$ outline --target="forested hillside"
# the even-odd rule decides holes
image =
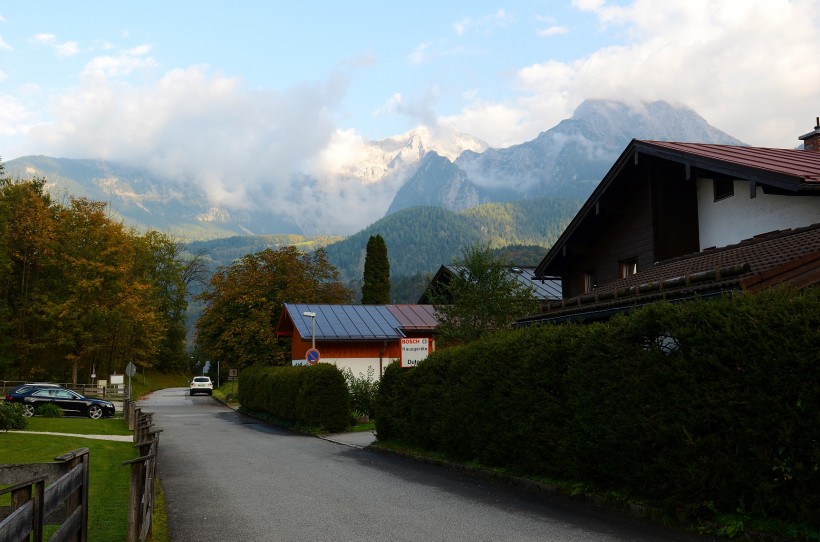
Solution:
[[[348,285],[356,296],[360,295],[366,246],[371,235],[381,235],[387,245],[391,282],[391,303],[416,302],[430,278],[442,264],[449,264],[461,256],[463,248],[475,242],[487,243],[505,256],[510,263],[525,266],[537,265],[580,207],[581,201],[572,199],[538,198],[518,202],[485,204],[465,211],[455,212],[437,207],[415,207],[402,210],[380,220],[348,238],[309,238],[299,235],[238,236],[216,240],[191,242],[184,246],[189,253],[203,255],[213,272],[219,267],[226,267],[239,258],[269,248],[276,249],[290,245],[309,252],[325,246],[328,261],[339,270],[342,282]],[[196,312],[196,303],[190,310]]]
[[[416,207],[402,210],[380,220],[356,234],[326,247],[329,261],[338,268],[344,281],[361,278],[366,244],[370,235],[381,234],[387,246],[392,277],[397,277],[435,272],[440,265],[451,263],[460,256],[462,248],[474,242],[486,242],[493,248],[501,248],[511,245],[527,245],[544,247],[544,252],[557,238],[575,214],[582,203],[578,200],[544,198],[516,202],[487,204],[457,213],[436,207]],[[526,262],[514,262],[524,266]]]

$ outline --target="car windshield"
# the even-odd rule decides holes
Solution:
[[[206,382],[204,383],[210,382],[210,378],[208,377],[195,377],[194,380],[196,382]]]

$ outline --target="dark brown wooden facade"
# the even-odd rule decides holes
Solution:
[[[574,235],[554,258],[550,268],[550,274],[557,273],[562,279],[564,297],[576,297],[601,284],[609,283],[651,266],[658,261],[698,251],[697,203],[694,179],[687,179],[683,165],[668,163],[653,157],[646,156],[624,164],[620,175],[614,182],[612,188],[594,203],[586,220],[578,225]]]

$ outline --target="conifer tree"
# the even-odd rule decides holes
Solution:
[[[390,271],[386,244],[381,235],[370,236],[367,244],[362,287],[362,304],[388,304],[390,300]]]

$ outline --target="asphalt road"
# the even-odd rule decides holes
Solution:
[[[285,432],[243,416],[207,396],[190,397],[184,387],[156,392],[140,403],[145,411],[153,412],[156,425],[161,429],[159,473],[167,504],[172,542],[215,541],[561,541],[595,542],[612,541],[701,541],[708,540],[594,509],[564,498],[527,492],[499,482],[405,458],[347,446],[312,437]]]

